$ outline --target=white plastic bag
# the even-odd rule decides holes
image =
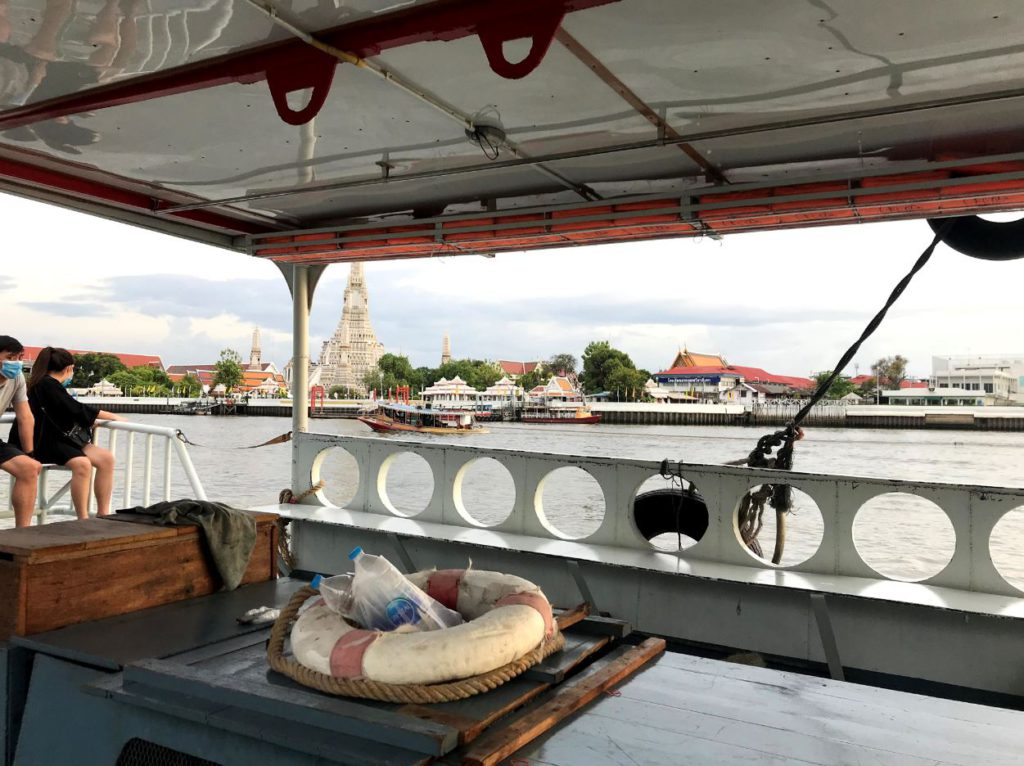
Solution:
[[[331,594],[339,606],[336,611],[352,619],[363,627],[388,631],[404,626],[411,626],[419,630],[433,630],[460,625],[464,621],[458,612],[447,608],[414,585],[384,557],[366,554],[358,546],[348,557],[354,562],[355,570],[350,582],[341,579],[344,575],[321,582],[321,591],[329,607],[331,603],[323,589],[324,584],[334,580],[339,581],[328,587],[343,592],[347,584],[350,588],[345,595]],[[343,612],[344,607],[350,609],[349,615]]]

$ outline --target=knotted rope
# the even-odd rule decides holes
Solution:
[[[930,259],[935,249],[956,219],[949,219],[937,227],[934,238],[918,258],[910,270],[894,287],[887,301],[866,326],[858,339],[848,348],[827,378],[823,380],[808,401],[782,429],[761,437],[748,457],[727,464],[788,471],[792,469],[795,442],[803,438],[801,424],[815,406],[825,395],[859,350],[864,341],[871,336],[914,277]],[[772,564],[779,564],[784,551],[786,528],[786,516],[792,509],[792,488],[787,484],[766,484],[756,491],[749,491],[741,501],[738,513],[738,527],[744,544],[759,557],[764,558],[757,536],[760,532],[766,503],[775,510],[777,524],[776,541],[772,559]],[[772,451],[777,449],[776,457],[770,457]]]
[[[402,704],[425,704],[457,701],[495,689],[564,647],[565,639],[558,626],[551,638],[543,640],[538,646],[526,655],[487,673],[456,681],[434,684],[392,684],[363,679],[341,679],[318,672],[300,664],[292,657],[285,656],[284,649],[285,641],[298,610],[307,599],[318,593],[313,588],[306,586],[295,593],[271,629],[267,650],[268,662],[271,668],[306,686],[331,694]]]

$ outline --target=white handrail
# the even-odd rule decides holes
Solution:
[[[106,447],[114,453],[116,461],[119,443],[118,432],[126,432],[127,443],[120,499],[122,507],[132,507],[135,486],[135,434],[143,434],[146,438],[143,465],[142,505],[150,505],[153,482],[153,441],[158,438],[164,442],[164,452],[161,462],[163,467],[162,486],[162,500],[171,500],[173,462],[177,463],[187,479],[194,497],[203,500],[209,499],[178,429],[141,423],[97,420],[92,442],[97,443],[101,429],[109,434]],[[56,502],[67,494],[69,481],[52,495],[48,495],[47,474],[51,471],[66,471],[60,466],[46,466],[40,478],[40,491],[37,512],[41,523],[45,522],[46,513],[54,509]],[[14,413],[5,413],[0,416],[0,425],[11,424],[15,421]],[[0,509],[0,518],[8,518],[13,515],[8,497],[7,509]]]

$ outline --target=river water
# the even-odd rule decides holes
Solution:
[[[798,471],[1015,487],[1024,487],[1024,433],[850,429],[811,429],[797,448],[795,467]],[[695,463],[722,463],[747,455],[764,428],[696,426],[550,425],[489,424],[490,433],[469,437],[377,436],[373,438],[450,441],[464,445],[654,460],[669,459]],[[290,469],[288,444],[251,450],[231,449],[257,444],[290,429],[285,418],[132,415],[131,420],[182,429],[191,441],[203,446],[190,447],[190,454],[209,496],[241,507],[276,503],[279,491],[288,485]],[[854,530],[858,549],[869,564],[888,575],[912,581],[939,572],[952,555],[954,536],[946,515],[928,501],[905,494],[890,494],[867,503],[858,515]],[[566,535],[581,536],[597,528],[605,505],[593,479],[580,469],[564,468],[546,482],[542,502],[548,522]],[[479,461],[464,480],[463,499],[467,512],[482,523],[493,523],[506,516],[514,500],[514,488],[507,472],[493,461]],[[388,474],[387,493],[396,510],[411,515],[422,508],[432,492],[432,478],[422,459],[408,453],[395,462]],[[1024,588],[1024,508],[1009,513],[997,528],[992,543],[992,557],[1005,578]],[[822,520],[812,499],[797,492],[795,507],[789,522],[784,564],[798,563],[812,555],[821,540]],[[328,498],[342,506],[354,493],[357,469],[348,454],[334,451],[322,468]],[[312,431],[373,437],[358,420],[312,420]],[[689,541],[671,535],[655,539],[656,546],[671,550]],[[767,520],[761,543],[770,552],[774,538],[773,518]],[[173,486],[174,495],[188,495],[188,485],[176,474]],[[666,486],[664,480],[652,478],[642,489]],[[115,508],[122,497],[115,492]]]

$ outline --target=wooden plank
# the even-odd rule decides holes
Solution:
[[[632,627],[629,622],[617,619],[595,615],[589,615],[573,627],[574,632],[583,633],[595,636],[607,636],[614,639],[622,639],[632,633]]]
[[[570,627],[575,625],[590,614],[590,604],[586,603],[582,603],[574,608],[557,612],[555,618],[559,628],[563,632]]]
[[[173,535],[168,539],[160,540],[157,548],[150,546],[105,552],[77,559],[71,565],[65,558],[30,566],[26,593],[27,613],[24,628],[25,634],[33,634],[104,617],[123,614],[215,592],[222,585],[215,573],[205,546],[196,535],[180,537]],[[268,580],[273,570],[270,541],[272,525],[264,525],[257,532],[257,541],[241,584]]]
[[[4,558],[34,562],[42,556],[49,557],[56,555],[71,556],[98,548],[113,547],[120,541],[130,541],[143,542],[149,540],[174,537],[174,533],[166,528],[123,528],[119,525],[112,525],[100,517],[91,519],[54,522],[46,525],[4,530],[0,531],[0,553],[7,554]]]
[[[177,655],[248,634],[266,636],[269,631],[267,626],[240,625],[235,619],[247,610],[261,606],[282,607],[288,602],[295,591],[308,583],[286,578],[251,584],[232,591],[220,592],[199,598],[180,601],[146,610],[65,627],[51,632],[12,638],[12,642],[32,650],[70,659],[77,662],[118,670],[128,663],[148,658],[163,658]]]
[[[26,612],[25,608],[26,602],[24,595],[26,584],[22,566],[16,562],[0,560],[0,640],[4,640],[10,636],[23,632]]]
[[[550,684],[561,683],[569,672],[609,643],[611,639],[607,636],[599,637],[566,634],[566,647],[530,668],[522,674],[523,678],[541,681]]]
[[[665,640],[650,637],[637,647],[620,648],[576,678],[558,687],[548,699],[526,713],[510,725],[486,734],[461,755],[463,766],[493,766],[595,699],[603,692],[634,673],[665,650]]]
[[[451,727],[398,714],[353,700],[326,695],[300,686],[283,679],[281,683],[268,683],[265,676],[261,683],[236,676],[211,676],[198,667],[182,666],[168,662],[147,660],[125,667],[124,684],[144,687],[151,696],[163,690],[180,694],[184,693],[210,701],[262,714],[268,714],[300,726],[312,726],[435,756],[443,755],[458,745],[458,732]]]

